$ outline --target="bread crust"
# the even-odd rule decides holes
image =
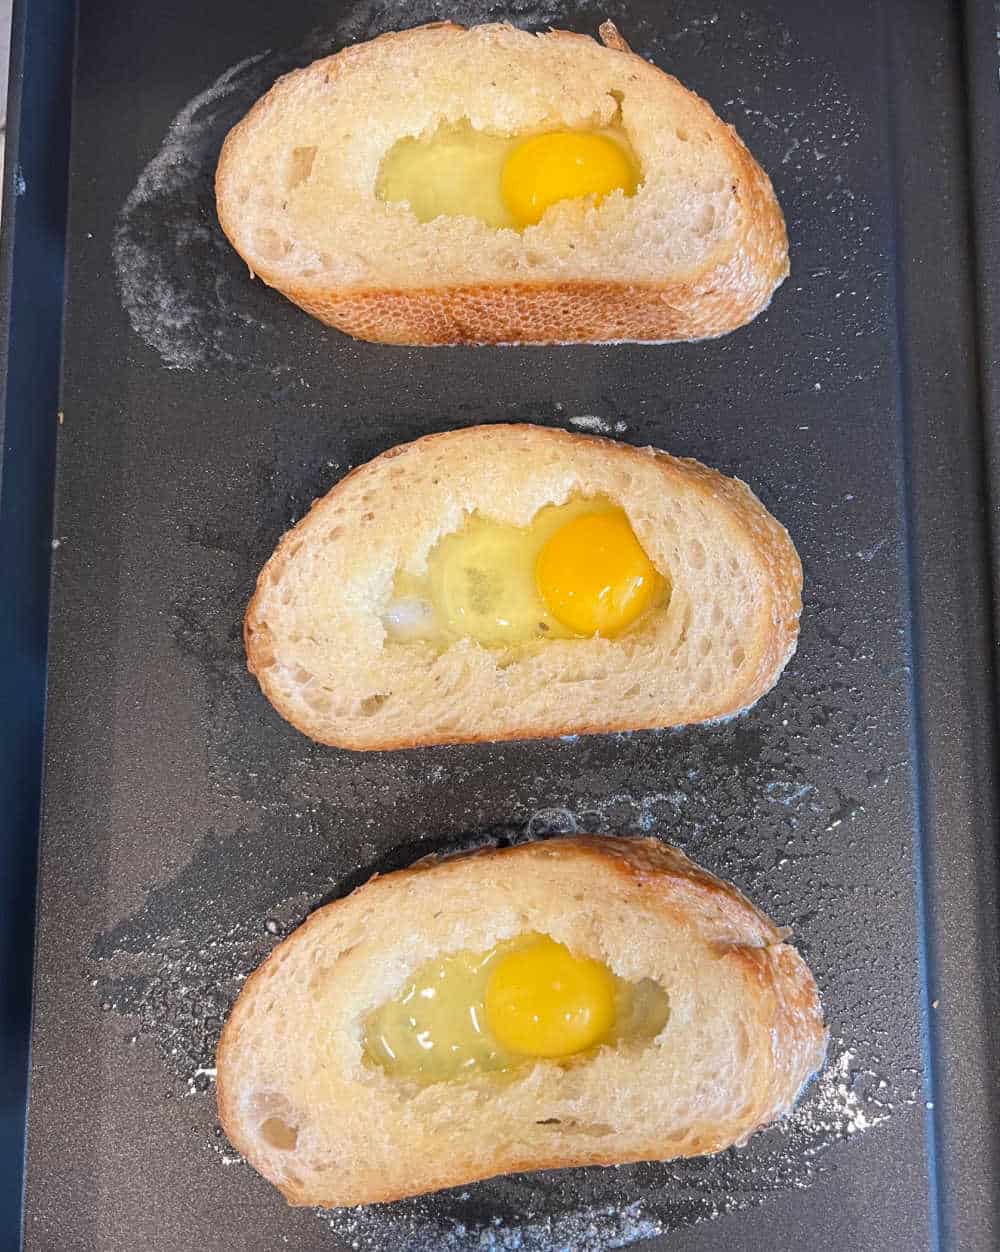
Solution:
[[[692,459],[681,459],[651,448],[638,449],[606,438],[523,424],[500,424],[434,434],[390,449],[344,476],[281,541],[261,572],[244,617],[244,639],[248,670],[256,677],[266,697],[284,718],[318,743],[357,750],[389,750],[448,743],[512,740],[659,728],[668,725],[697,723],[731,716],[751,706],[773,686],[796,648],[801,607],[802,567],[788,534],[742,481],[724,476]],[[440,731],[414,724],[404,733],[387,736],[332,726],[327,718],[311,715],[291,699],[274,673],[279,644],[268,621],[268,605],[273,592],[287,575],[291,563],[329,512],[335,511],[357,475],[381,476],[401,454],[416,455],[448,442],[478,440],[477,454],[484,459],[500,456],[505,445],[515,438],[530,451],[556,443],[568,461],[583,451],[591,457],[596,446],[607,456],[648,469],[651,458],[662,475],[665,492],[678,483],[694,490],[708,512],[723,517],[748,539],[760,562],[770,598],[770,610],[739,679],[722,703],[704,697],[691,703],[680,722],[655,717],[638,718],[606,707],[600,720],[586,720],[554,706],[539,720],[459,731]]]
[[[771,182],[730,125],[722,122],[704,100],[630,51],[610,22],[600,28],[607,56],[628,58],[648,73],[652,68],[697,106],[716,143],[725,153],[739,210],[734,226],[702,262],[666,281],[630,282],[581,279],[569,281],[452,283],[401,288],[364,284],[340,285],[321,278],[298,282],[250,247],[241,226],[242,208],[236,190],[242,154],[258,126],[268,125],[297,76],[308,75],[327,84],[335,82],[346,66],[376,45],[403,49],[432,30],[438,39],[461,36],[468,28],[448,21],[391,33],[346,49],[280,80],[229,134],[222,148],[216,176],[217,211],[223,230],[252,272],[315,318],[354,337],[375,342],[419,345],[599,342],[665,342],[717,337],[744,325],[762,312],[789,271],[787,231]],[[543,37],[556,49],[592,42],[588,36],[552,30]]]
[[[316,911],[248,979],[224,1027],[217,1054],[217,1097],[220,1122],[231,1143],[295,1205],[337,1206],[386,1202],[506,1173],[649,1160],[663,1160],[714,1153],[741,1142],[789,1111],[807,1080],[822,1066],[827,1040],[818,990],[812,974],[783,931],[733,887],[691,862],[682,852],[656,839],[579,835],[420,861],[409,869],[374,878],[347,897]],[[242,1034],[246,1024],[272,990],[282,964],[317,941],[340,916],[391,917],[393,900],[413,881],[433,874],[437,899],[446,904],[450,890],[471,875],[500,873],[513,885],[552,858],[595,891],[614,896],[620,906],[655,915],[690,929],[693,960],[702,946],[724,963],[755,1006],[754,1034],[745,1063],[754,1069],[740,1103],[710,1125],[694,1116],[690,1134],[666,1142],[653,1137],[617,1135],[618,1143],[601,1146],[576,1140],[571,1149],[519,1154],[501,1150],[491,1162],[474,1166],[465,1154],[460,1130],[436,1151],[413,1162],[412,1181],[387,1180],[378,1167],[351,1169],[352,1180],[343,1184],[335,1176],[309,1181],[278,1176],[250,1130],[241,1104]],[[671,1093],[661,1090],[658,1098],[668,1102]]]

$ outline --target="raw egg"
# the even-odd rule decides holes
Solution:
[[[596,1047],[652,1039],[662,1031],[669,1017],[669,1000],[663,988],[650,978],[633,983],[618,977],[601,961],[579,956],[547,935],[530,933],[499,943],[484,953],[460,952],[431,961],[416,971],[394,998],[380,1007],[367,1021],[364,1031],[364,1055],[391,1075],[427,1084],[477,1072],[505,1072],[536,1059],[566,1061],[592,1053]]]
[[[670,598],[669,580],[653,565],[636,537],[623,509],[604,498],[579,499],[541,509],[527,527],[516,527],[472,514],[460,529],[442,538],[428,554],[426,572],[418,575],[403,571],[397,574],[390,603],[383,617],[389,639],[398,641],[429,640],[444,644],[459,638],[471,638],[487,647],[512,646],[550,638],[617,637]]]
[[[393,145],[382,162],[376,182],[376,196],[389,203],[406,202],[419,221],[428,222],[440,216],[465,216],[477,218],[493,228],[522,229],[539,221],[550,206],[564,200],[592,197],[595,204],[618,189],[628,196],[634,195],[639,183],[638,162],[622,128],[612,126],[599,130],[558,130],[525,137],[497,135],[474,129],[467,121],[442,125],[429,138],[405,137]]]

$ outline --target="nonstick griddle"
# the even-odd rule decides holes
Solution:
[[[53,390],[59,323],[50,252],[61,239],[59,73],[66,73],[70,13],[46,2],[17,15],[21,147],[8,177],[6,275],[12,280],[3,511],[5,575],[27,591],[4,624],[17,734],[29,753],[8,779],[11,929],[4,948],[11,1060],[5,1135],[16,1167],[23,1091],[33,774],[49,548],[52,572],[45,777],[37,917],[24,1227],[29,1252],[283,1248],[417,1252],[834,1247],[889,1252],[1000,1247],[996,1005],[996,729],[991,637],[989,412],[996,374],[992,277],[982,247],[996,237],[989,45],[996,29],[991,5],[845,1],[836,5],[510,1],[239,4],[81,0],[73,86],[62,391]],[[793,933],[821,985],[832,1037],[827,1067],[789,1121],[714,1159],[518,1176],[388,1206],[334,1213],[293,1210],[228,1147],[214,1118],[213,1055],[221,1024],[247,973],[316,906],[424,853],[575,831],[657,834],[740,887]],[[248,275],[215,223],[210,180],[224,133],[278,74],[352,41],[440,17],[589,31],[610,16],[636,48],[709,99],[771,174],[788,220],[794,272],[756,323],[718,341],[690,345],[417,350],[357,343],[315,323]],[[259,568],[284,530],[354,465],[419,434],[505,419],[593,431],[695,457],[748,481],[792,533],[806,567],[800,649],[773,693],[736,721],[678,731],[359,755],[315,747],[275,715],[245,671],[240,620]],[[8,1231],[15,1247],[20,1171],[12,1168]]]

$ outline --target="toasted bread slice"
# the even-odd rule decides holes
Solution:
[[[439,22],[353,46],[282,78],[230,133],[221,152],[216,181],[219,222],[251,271],[315,317],[361,339],[412,344],[695,339],[719,335],[750,321],[765,306],[788,271],[786,227],[770,182],[731,127],[677,80],[630,52],[610,22],[600,31],[608,47],[564,30],[534,36],[504,24],[465,27]],[[403,137],[429,137],[439,125],[467,122],[477,131],[514,136],[559,128],[582,129],[619,124],[638,160],[642,183],[634,197],[615,192],[600,203],[564,199],[523,232],[494,228],[470,216],[443,216],[421,223],[407,202],[387,203],[375,194],[383,160]]]
[[[801,602],[801,564],[787,533],[745,485],[694,462],[596,437],[524,425],[494,425],[433,435],[392,449],[343,478],[283,540],[262,571],[244,620],[248,665],[277,711],[318,742],[357,749],[383,749],[435,743],[541,737],[670,726],[716,719],[745,709],[772,687],[795,648]],[[515,650],[491,647],[460,637],[443,648],[389,638],[384,621],[397,571],[424,569],[433,547],[474,513],[522,528],[547,504],[600,495],[623,507],[646,556],[671,581],[670,599],[617,638],[552,638]]]
[[[348,897],[321,909],[279,946],[246,984],[223,1031],[216,1062],[220,1120],[232,1144],[294,1204],[341,1206],[386,1201],[515,1171],[681,1157],[719,1152],[783,1115],[823,1060],[826,1038],[816,984],[804,962],[779,929],[736,891],[658,840],[579,836],[431,861],[371,881]],[[482,1072],[422,1087],[389,1074],[363,1054],[364,1023],[422,965],[447,953],[483,950],[526,931],[547,934],[579,956],[596,958],[629,982],[653,979],[669,994],[670,1014],[659,1035],[642,1041],[601,1047],[570,1064],[537,1059],[502,1077]]]

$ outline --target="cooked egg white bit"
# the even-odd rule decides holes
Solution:
[[[434,607],[428,601],[414,597],[393,599],[381,620],[390,638],[400,642],[412,642],[429,638],[436,630]]]

